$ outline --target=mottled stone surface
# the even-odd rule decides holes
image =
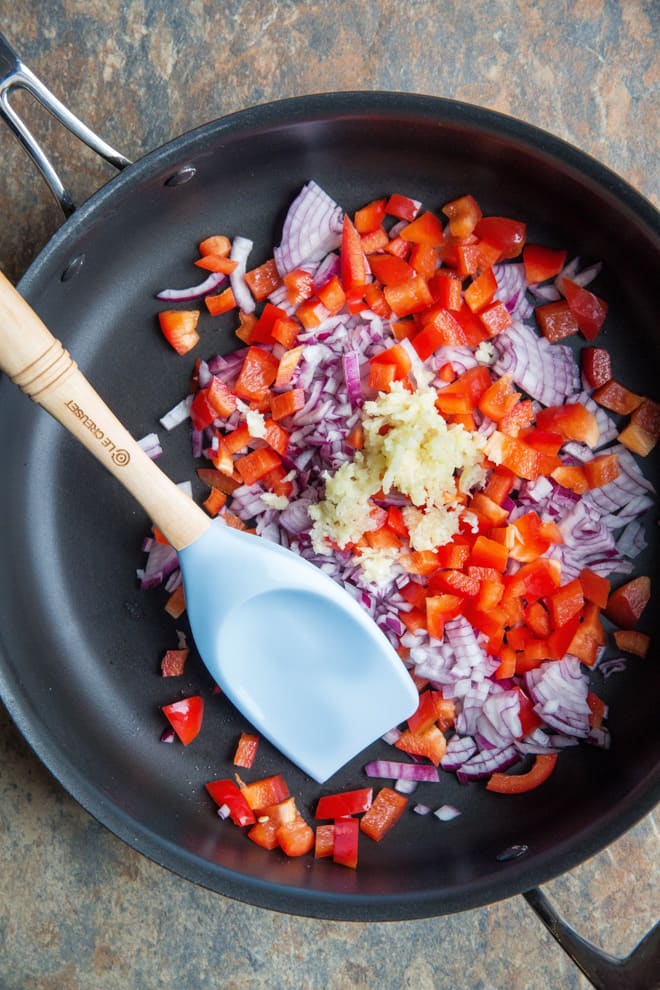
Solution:
[[[91,127],[133,159],[181,132],[233,110],[277,98],[320,91],[392,88],[451,97],[507,112],[552,131],[602,160],[658,205],[659,12],[656,0],[583,0],[577,5],[544,0],[508,0],[461,5],[423,0],[296,2],[292,0],[189,0],[185,5],[159,0],[0,0],[0,26],[31,66]],[[48,775],[3,713],[0,721],[0,985],[6,990],[111,990],[125,987],[248,990],[294,988],[321,990],[473,988],[480,990],[545,990],[588,985],[520,898],[447,918],[383,925],[336,923],[289,917],[239,904],[180,880],[132,851],[83,812]],[[658,916],[658,835],[652,815],[605,851],[545,888],[569,920],[612,953],[626,954]],[[7,130],[0,128],[0,263],[12,278],[18,277],[61,222],[58,209]],[[52,155],[79,203],[112,173],[20,95],[14,100]]]

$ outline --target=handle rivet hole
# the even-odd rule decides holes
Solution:
[[[166,180],[164,184],[169,187],[182,185],[188,182],[195,177],[197,171],[195,167],[190,165],[184,166]]]
[[[64,270],[61,276],[61,282],[68,282],[79,274],[85,262],[85,254],[83,253],[72,259]]]
[[[527,853],[529,848],[526,844],[516,844],[511,846],[510,846],[505,849],[495,857],[498,862],[506,862],[518,859]]]

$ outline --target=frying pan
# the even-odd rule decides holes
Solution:
[[[207,780],[231,774],[232,745],[245,724],[223,699],[213,696],[209,678],[194,653],[177,685],[159,675],[159,658],[183,625],[164,614],[162,594],[137,591],[134,576],[149,521],[86,453],[6,381],[0,383],[0,447],[7,483],[0,490],[4,566],[0,575],[0,693],[19,729],[59,782],[98,820],[138,851],[204,887],[267,908],[323,918],[354,920],[402,920],[465,910],[522,892],[560,937],[538,886],[605,847],[652,809],[660,794],[660,736],[657,729],[658,647],[645,662],[630,660],[624,673],[593,680],[610,707],[611,749],[579,746],[564,755],[544,788],[511,799],[488,793],[479,785],[461,786],[449,775],[432,795],[421,784],[415,799],[456,804],[463,813],[449,840],[436,821],[408,814],[383,844],[362,842],[358,871],[343,870],[324,860],[288,860],[253,846],[241,831],[218,821],[202,787]],[[485,212],[526,219],[529,238],[605,264],[595,288],[611,306],[601,341],[611,352],[617,377],[636,392],[657,395],[660,228],[658,212],[615,174],[559,139],[508,117],[458,102],[400,93],[327,93],[255,107],[201,126],[131,164],[72,120],[3,42],[0,52],[1,103],[6,117],[11,89],[23,85],[122,171],[77,210],[43,160],[38,162],[69,216],[21,279],[18,288],[137,437],[158,428],[158,418],[184,395],[194,356],[174,356],[156,330],[154,293],[167,285],[188,285],[196,243],[212,231],[252,237],[254,265],[270,257],[288,205],[303,184],[312,177],[349,211],[390,191],[402,191],[435,209],[465,191],[475,195]],[[174,693],[201,693],[208,699],[204,730],[192,747],[163,746],[160,708]],[[303,810],[311,815],[320,790],[264,742],[258,776],[283,771]],[[177,481],[195,478],[185,426],[167,435],[161,465]],[[233,347],[232,321],[202,316],[201,353],[206,357]],[[639,568],[658,587],[658,527],[652,518]],[[330,781],[326,791],[361,786],[362,755]],[[644,630],[657,635],[658,593],[645,612]],[[658,485],[658,457],[651,455],[643,467],[648,478]],[[652,949],[647,941],[637,961],[648,964]],[[36,160],[39,156],[27,135],[21,136]],[[377,743],[369,756],[386,755]]]

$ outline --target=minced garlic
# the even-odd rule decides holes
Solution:
[[[330,554],[330,543],[343,547],[359,540],[364,533],[376,529],[379,524],[373,513],[372,496],[381,491],[385,494],[395,491],[407,496],[412,505],[403,510],[413,550],[431,549],[449,542],[458,529],[460,509],[459,493],[467,492],[483,481],[485,474],[483,467],[484,443],[480,435],[466,430],[459,424],[448,425],[435,406],[436,390],[424,384],[412,393],[396,382],[389,393],[383,393],[363,406],[364,445],[351,461],[343,465],[332,475],[326,474],[325,500],[308,508],[313,524],[311,535],[315,551]],[[364,556],[368,571],[382,573],[386,562],[388,571],[395,556],[389,551],[378,566],[373,552]]]

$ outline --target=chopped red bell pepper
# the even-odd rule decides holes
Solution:
[[[613,635],[617,648],[625,652],[644,658],[647,656],[651,641],[649,635],[637,630],[626,630],[616,630]]]
[[[349,217],[344,215],[340,260],[340,274],[342,286],[346,293],[359,292],[364,289],[367,281],[367,264],[359,234]]]
[[[371,806],[373,799],[373,788],[361,788],[356,790],[340,792],[322,796],[318,802],[315,813],[315,819],[338,819],[364,812]]]
[[[458,238],[465,238],[472,234],[477,224],[482,217],[482,212],[476,200],[469,193],[447,203],[442,207],[442,211],[449,219],[449,224],[451,235]]]
[[[555,343],[575,334],[580,330],[574,315],[567,302],[562,299],[536,308],[534,315],[543,336],[551,343]]]
[[[651,589],[651,584],[649,576],[638,576],[619,587],[610,594],[605,612],[606,617],[616,625],[625,629],[634,629],[650,599]]]
[[[317,825],[315,836],[314,854],[315,858],[322,858],[332,856],[334,848],[334,824]]]
[[[447,739],[437,725],[433,724],[418,732],[404,731],[396,742],[395,747],[413,756],[427,758],[435,767],[439,765],[447,750]]]
[[[542,282],[555,277],[560,273],[564,266],[566,258],[566,251],[553,249],[540,245],[527,243],[523,250],[523,262],[527,281],[530,285]]]
[[[389,197],[386,204],[386,213],[399,219],[409,222],[415,219],[421,206],[420,202],[406,196],[396,193],[392,193]]]
[[[289,797],[289,790],[285,780],[279,773],[247,784],[238,779],[240,789],[248,804],[256,813],[272,805],[276,805],[285,800]]]
[[[259,737],[253,733],[242,732],[239,738],[236,750],[233,759],[233,765],[249,769],[253,764],[257,753],[259,742]]]
[[[492,269],[493,268],[489,268],[473,279],[470,285],[464,290],[464,299],[470,309],[473,313],[477,314],[489,304],[491,303],[498,289],[498,284]]]
[[[226,806],[229,810],[230,817],[233,823],[239,826],[253,825],[256,821],[256,817],[236,783],[229,779],[218,779],[205,784],[206,790],[219,807]]]
[[[270,351],[258,346],[250,346],[247,352],[234,387],[235,394],[248,402],[261,400],[267,396],[268,392],[276,377],[279,363]]]
[[[252,270],[245,273],[244,279],[254,298],[257,302],[264,300],[282,284],[282,280],[278,269],[274,259],[270,259],[262,265]]]
[[[444,239],[444,235],[441,221],[432,213],[428,211],[417,217],[400,231],[400,235],[403,240],[415,243],[421,243],[428,244],[432,246],[439,246],[443,244]]]
[[[400,819],[404,812],[408,802],[406,797],[390,788],[384,787],[379,791],[370,808],[360,820],[359,825],[361,831],[376,841],[380,841]]]
[[[356,229],[360,234],[364,234],[372,232],[378,229],[381,225],[386,215],[387,200],[383,198],[371,202],[356,211],[354,218],[354,224]]]
[[[620,475],[618,457],[616,453],[601,454],[584,463],[583,467],[588,484],[590,489],[601,487],[616,479]]]
[[[237,304],[232,288],[228,287],[218,294],[214,295],[205,296],[205,302],[208,312],[213,316],[218,316],[235,308]]]
[[[488,791],[504,794],[517,794],[524,793],[537,787],[546,781],[555,769],[558,756],[554,754],[538,754],[535,758],[533,766],[526,774],[494,773],[485,786]]]
[[[585,443],[591,447],[596,447],[600,435],[600,431],[595,415],[580,403],[568,403],[561,406],[551,406],[540,409],[535,420],[538,429],[561,433],[565,440],[575,440]]]
[[[607,303],[595,294],[566,278],[561,278],[561,290],[567,301],[574,315],[580,329],[586,339],[593,340],[597,335],[606,317],[608,309]]]
[[[314,846],[315,836],[314,831],[311,826],[299,815],[292,821],[281,824],[276,831],[276,838],[281,849],[288,857],[297,857],[308,854]]]
[[[198,736],[202,726],[204,707],[204,702],[201,696],[195,695],[172,703],[163,707],[163,712],[180,741],[187,746]]]
[[[634,393],[622,385],[617,380],[610,378],[596,389],[592,396],[597,403],[605,408],[622,415],[629,415],[642,404],[643,397]]]
[[[246,485],[251,485],[260,480],[274,468],[281,464],[280,455],[270,447],[256,449],[237,459],[234,463],[236,469]]]
[[[199,335],[197,327],[200,315],[199,311],[171,310],[165,310],[158,314],[159,323],[162,334],[178,354],[183,355],[195,347],[199,340]]]
[[[355,869],[358,863],[358,851],[360,823],[359,819],[347,817],[334,821],[334,841],[332,854],[334,863],[350,868]]]
[[[583,347],[580,354],[581,370],[589,386],[595,389],[604,385],[612,379],[612,371],[611,358],[609,353],[605,348],[599,347]]]
[[[302,409],[305,403],[305,394],[303,388],[295,388],[285,392],[271,396],[271,413],[274,420],[278,421],[287,417]]]
[[[584,605],[584,593],[579,579],[575,579],[561,587],[548,596],[546,600],[555,629],[562,627],[576,615],[580,613]]]
[[[388,254],[375,254],[368,257],[369,265],[373,274],[377,280],[385,285],[395,285],[414,277],[416,271],[410,264],[394,255]]]
[[[522,222],[503,217],[489,216],[483,218],[477,223],[474,232],[479,239],[484,240],[498,249],[500,253],[500,259],[511,259],[517,257],[523,249],[526,239],[526,225]]]

